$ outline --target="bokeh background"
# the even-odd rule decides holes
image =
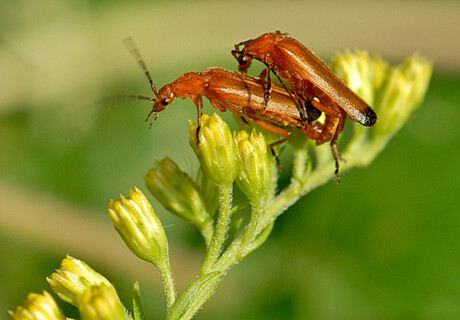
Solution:
[[[200,319],[460,319],[460,212],[459,207],[460,111],[460,40],[460,3],[456,1],[137,1],[16,0],[0,2],[0,319],[8,319],[7,311],[22,303],[28,292],[50,290],[45,280],[66,254],[82,259],[111,280],[128,307],[133,282],[139,279],[149,319],[163,318],[165,307],[157,271],[131,254],[118,237],[106,213],[108,201],[139,185],[144,191],[143,176],[157,161],[168,155],[189,172],[196,172],[197,164],[188,143],[188,119],[196,119],[196,110],[191,101],[177,101],[161,115],[150,131],[143,121],[151,105],[145,102],[130,103],[102,112],[95,101],[118,94],[150,94],[148,84],[136,63],[120,42],[124,37],[133,36],[159,88],[188,71],[203,71],[212,65],[236,70],[236,62],[230,54],[233,44],[277,29],[290,33],[328,62],[336,52],[349,48],[366,49],[396,63],[416,51],[435,61],[434,75],[424,104],[370,167],[343,173],[339,187],[331,182],[303,198],[278,220],[272,235],[265,245],[231,270],[215,296],[198,315]],[[182,289],[195,277],[203,256],[203,245],[193,227],[172,216],[154,201],[154,207],[164,223],[170,242],[172,264],[178,287]],[[77,317],[75,309],[65,307],[69,316]],[[215,110],[206,102],[205,112],[211,114]],[[232,116],[225,114],[224,118],[232,123]]]

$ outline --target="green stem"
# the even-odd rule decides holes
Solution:
[[[253,207],[253,215],[245,233],[233,241],[224,253],[218,258],[213,259],[212,271],[218,271],[224,274],[237,262],[247,254],[245,250],[254,238],[274,220],[301,197],[315,188],[325,183],[334,177],[335,162],[331,160],[323,162],[312,171],[309,163],[306,168],[304,164],[308,156],[306,152],[298,150],[295,155],[293,174],[290,185],[281,192],[268,207],[266,206]],[[380,152],[384,147],[388,139],[384,138],[366,143],[362,143],[359,147],[354,148],[353,154],[347,152],[343,155],[346,160],[341,167],[342,172],[354,166],[360,166],[365,165],[372,161]],[[219,283],[215,283],[214,290]],[[210,291],[208,295],[213,295]],[[202,270],[209,270],[209,268]]]
[[[219,185],[217,189],[219,197],[219,204],[220,202],[218,218],[215,227],[214,233],[209,246],[205,259],[201,268],[201,274],[205,274],[211,271],[221,252],[223,244],[225,240],[226,232],[230,221],[231,211],[232,185],[226,186]]]
[[[274,220],[301,197],[314,189],[330,180],[333,176],[333,172],[335,167],[334,161],[330,160],[321,164],[321,165],[310,172],[307,170],[301,182],[294,179],[291,180],[291,184],[285,189],[278,196],[264,214],[263,220],[261,224],[261,228],[265,228],[270,222]],[[352,152],[346,152],[342,155],[346,161],[341,163],[341,173],[355,166],[361,166],[368,165],[383,149],[388,141],[389,137],[379,137],[365,143],[361,143],[359,147],[353,148]]]
[[[261,230],[260,225],[261,224],[264,206],[263,203],[266,201],[260,201],[252,204],[252,209],[251,218],[245,232],[243,236],[242,246],[241,249],[242,249],[241,256],[245,256],[248,252],[247,253],[247,249],[251,243],[254,239],[259,234]]]
[[[164,287],[166,299],[167,308],[168,312],[175,302],[177,293],[174,280],[169,262],[170,261],[168,259],[164,265],[158,266],[159,271],[161,276]]]
[[[303,148],[301,148],[295,149],[294,157],[293,162],[293,177],[300,182],[305,172],[308,161],[308,155],[307,151],[306,144],[304,144]]]
[[[213,231],[212,218],[208,219],[201,225],[200,226],[200,231],[205,241],[206,247],[209,248],[213,234]]]

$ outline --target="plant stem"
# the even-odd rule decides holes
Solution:
[[[177,293],[174,280],[171,269],[170,265],[169,260],[166,260],[166,263],[163,265],[159,265],[158,268],[164,287],[166,299],[167,309],[168,313],[174,302],[175,302]]]
[[[206,247],[209,248],[213,234],[213,229],[212,220],[213,219],[209,218],[200,226],[200,231],[205,241]]]
[[[266,227],[269,223],[275,219],[300,198],[320,185],[325,183],[332,178],[335,165],[334,161],[330,160],[322,164],[309,173],[308,169],[300,183],[297,179],[292,179],[290,185],[281,192],[264,214],[263,220],[261,224],[262,229]],[[387,138],[380,138],[373,141],[361,144],[355,148],[353,148],[353,152],[345,152],[344,155],[345,162],[341,163],[341,173],[352,167],[367,165],[382,151],[388,140]],[[328,148],[330,146],[320,146]]]
[[[251,243],[268,225],[301,197],[315,188],[333,178],[334,175],[335,163],[332,159],[323,161],[312,171],[310,163],[305,166],[308,156],[307,151],[298,149],[296,152],[294,160],[293,177],[289,186],[284,189],[274,200],[269,206],[253,206],[252,216],[245,233],[234,240],[224,253],[218,258],[224,238],[227,225],[228,227],[229,217],[230,195],[226,194],[227,190],[220,190],[221,201],[226,198],[227,202],[221,202],[221,209],[219,213],[219,217],[214,236],[211,242],[211,247],[218,248],[217,254],[208,254],[212,251],[209,250],[204,264],[202,268],[202,274],[212,271],[218,271],[224,274],[237,262],[249,253],[248,248]],[[354,166],[361,166],[369,163],[378,155],[385,145],[388,139],[381,139],[381,141],[375,141],[368,143],[357,144],[353,151],[353,155],[345,151],[344,156],[346,160],[341,167],[342,172]],[[213,288],[215,289],[218,283],[215,283]],[[329,146],[324,146],[324,148],[329,148]],[[203,304],[205,300],[199,303]]]
[[[230,221],[231,209],[232,185],[227,186],[225,185],[218,185],[217,189],[219,197],[219,202],[220,204],[218,218],[216,222],[214,233],[209,246],[205,259],[201,268],[201,274],[205,274],[209,272],[213,267],[221,252],[223,244],[225,240],[226,232]]]
[[[264,211],[264,205],[265,201],[260,201],[257,203],[253,203],[252,207],[252,211],[251,218],[244,234],[242,244],[242,251],[240,255],[244,256],[249,253],[247,249],[251,243],[254,239],[261,231],[260,226],[262,220],[262,216]]]
[[[306,144],[302,147],[304,148],[299,148],[295,149],[294,157],[293,162],[293,172],[292,177],[298,180],[299,181],[301,181],[301,179],[304,175],[306,168],[307,170],[307,165],[310,166],[310,163],[308,163],[308,155],[307,151]]]

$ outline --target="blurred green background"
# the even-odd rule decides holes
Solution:
[[[82,259],[113,282],[128,307],[133,281],[140,280],[149,320],[163,318],[165,307],[157,271],[132,255],[117,236],[106,213],[108,201],[128,192],[134,186],[144,188],[143,175],[157,161],[168,155],[189,172],[196,172],[197,164],[188,143],[188,119],[196,119],[196,110],[190,100],[176,102],[160,116],[151,129],[143,121],[150,107],[146,101],[126,104],[101,113],[93,102],[118,94],[150,94],[148,84],[139,68],[120,41],[127,36],[133,36],[159,88],[188,71],[203,71],[212,65],[236,70],[237,64],[230,54],[233,44],[277,29],[290,33],[327,61],[338,51],[357,48],[366,49],[396,63],[416,51],[434,60],[434,75],[424,104],[370,167],[343,173],[341,185],[329,183],[303,198],[279,219],[268,242],[231,271],[213,298],[198,315],[200,319],[460,319],[460,212],[458,203],[460,182],[460,116],[459,1],[130,1],[20,0],[0,2],[0,319],[8,319],[7,311],[22,303],[28,293],[49,290],[45,280],[66,254]],[[170,215],[153,200],[170,240],[172,264],[178,287],[182,289],[196,276],[203,254],[203,245],[192,227]],[[66,308],[68,316],[77,317],[73,308]],[[215,111],[206,103],[205,113],[211,114]],[[233,122],[231,115],[223,114],[226,120]]]

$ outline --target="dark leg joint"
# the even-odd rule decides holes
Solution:
[[[198,124],[196,131],[196,138],[197,146],[199,146],[200,142],[199,134],[201,126],[201,124]]]
[[[331,149],[332,153],[335,163],[335,170],[334,172],[335,176],[335,180],[338,185],[340,183],[339,168],[339,161],[343,160],[342,159],[340,155],[340,153],[338,149],[337,144],[333,143],[335,144],[331,144]]]
[[[275,151],[273,146],[270,146],[270,149],[272,154],[275,159],[278,171],[280,174],[284,172],[284,168],[282,167],[278,156]]]

